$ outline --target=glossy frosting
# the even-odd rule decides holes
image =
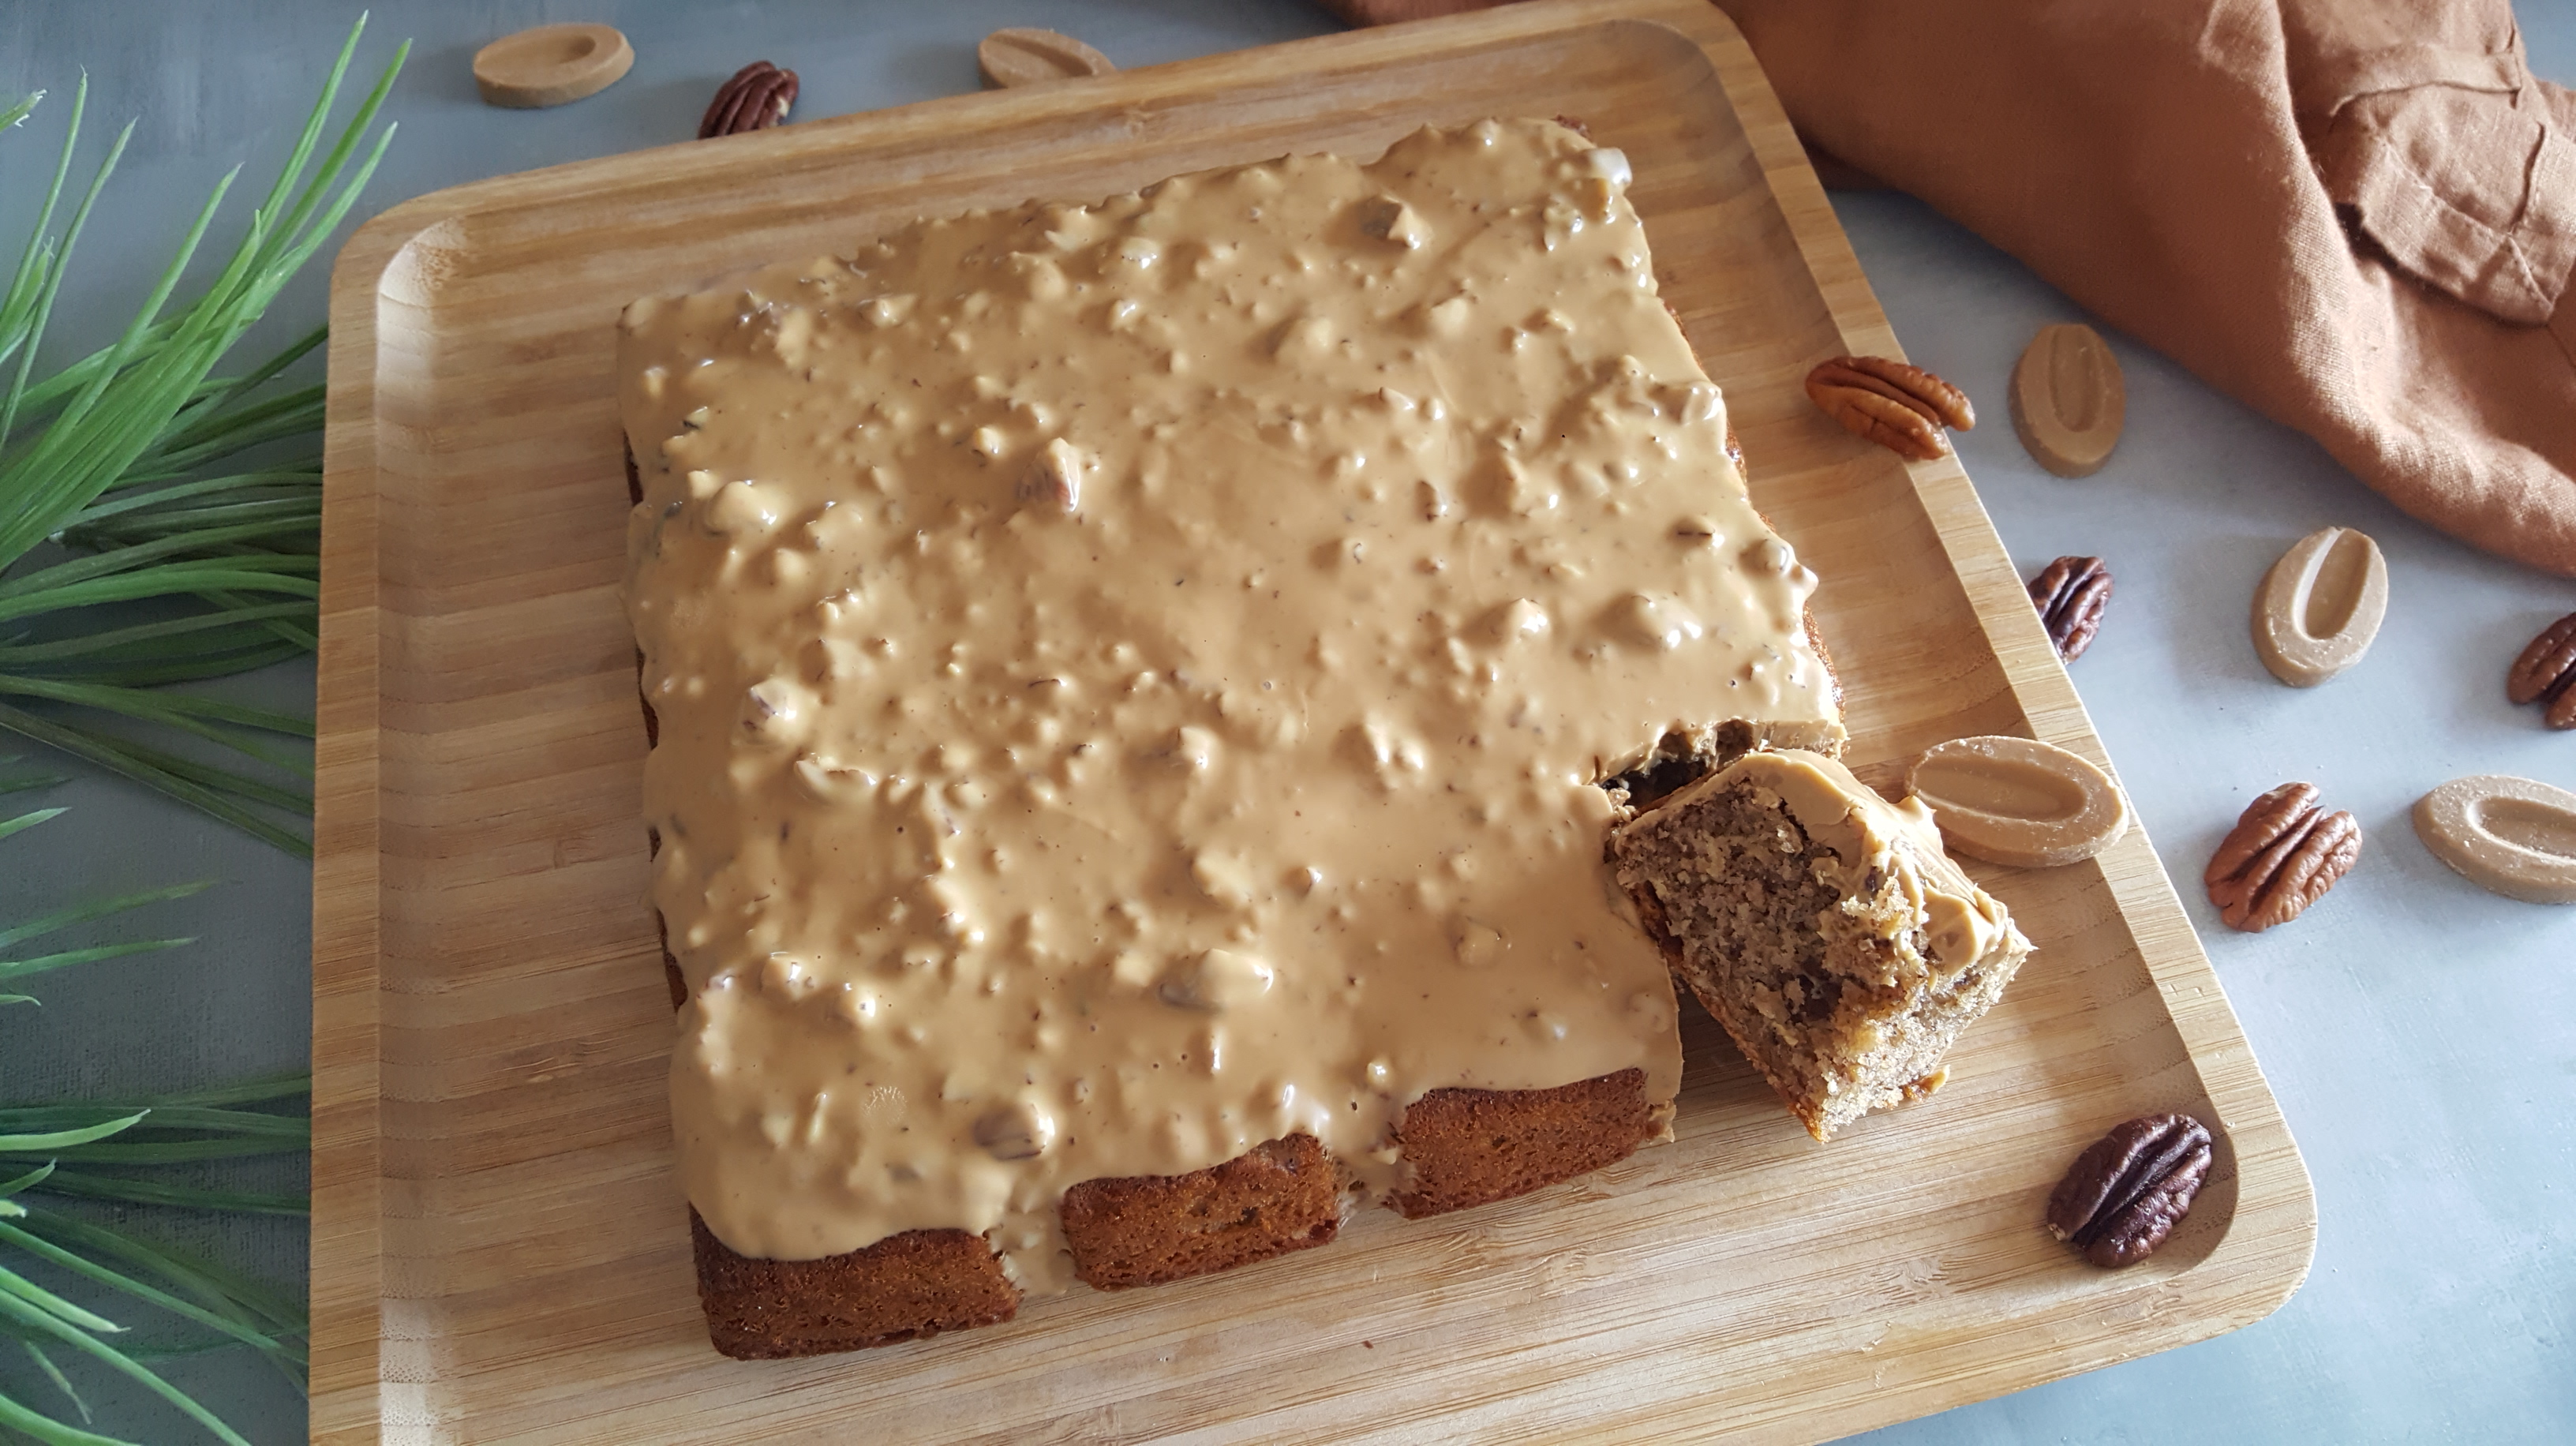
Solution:
[[[1833,686],[1801,628],[1813,577],[1755,515],[1724,452],[1725,409],[1657,295],[1623,160],[1548,122],[1490,123],[1408,137],[1374,165],[1310,156],[1181,178],[1094,206],[1040,205],[915,225],[863,251],[630,308],[621,366],[624,418],[646,494],[632,516],[627,600],[659,729],[645,800],[660,842],[652,892],[688,986],[670,1082],[684,1185],[713,1232],[743,1254],[810,1259],[923,1226],[986,1231],[1033,1289],[1065,1280],[1055,1203],[1083,1179],[1197,1170],[1289,1132],[1314,1133],[1375,1193],[1401,1181],[1391,1134],[1406,1103],[1442,1086],[1538,1089],[1638,1066],[1659,1103],[1679,1086],[1674,994],[1656,951],[1626,916],[1600,855],[1612,804],[1597,785],[1663,739],[1743,718],[1764,738],[1839,746]]]

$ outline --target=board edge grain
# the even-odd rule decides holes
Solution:
[[[317,650],[313,902],[308,1438],[313,1442],[354,1443],[381,1441],[383,1412],[380,927],[380,673],[382,615],[379,592],[377,375],[378,315],[384,278],[411,241],[451,209],[435,195],[388,208],[355,231],[334,262],[329,299],[319,642]]]

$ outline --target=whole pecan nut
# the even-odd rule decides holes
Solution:
[[[776,125],[785,119],[799,91],[799,79],[795,71],[781,69],[765,59],[744,66],[720,87],[704,115],[697,136],[701,139],[744,133]]]
[[[2088,648],[2098,631],[2114,582],[2102,558],[2086,556],[2061,556],[2028,583],[2029,594],[2062,661],[2071,663]]]
[[[2116,1268],[2136,1263],[2157,1249],[2186,1215],[2213,1161],[2212,1138],[2207,1128],[2191,1116],[2167,1113],[2137,1117],[2118,1125],[2080,1155],[2050,1196],[2045,1224],[2057,1239],[2076,1245],[2097,1267]]]
[[[2509,700],[2516,705],[2536,703],[2544,704],[2546,724],[2555,729],[2576,729],[2576,613],[2572,613],[2550,625],[2531,641],[2508,672],[2507,691]]]
[[[1930,372],[1889,358],[1844,356],[1822,363],[1809,373],[1804,386],[1812,402],[1852,433],[1914,460],[1933,460],[1950,451],[1943,426],[1969,431],[1974,425],[1974,410],[1964,392]]]
[[[2252,801],[2219,847],[2203,875],[2209,898],[2229,927],[2255,933],[2292,920],[2323,896],[2356,862],[2362,846],[2362,830],[2348,811],[2324,812],[2317,803],[2318,789],[2305,781],[2279,786]]]

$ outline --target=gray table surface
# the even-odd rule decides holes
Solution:
[[[2108,625],[2072,673],[2216,966],[2314,1175],[2322,1226],[2313,1274],[2271,1319],[2218,1339],[1878,1432],[1886,1442],[2568,1440],[2576,1427],[2576,910],[2519,905],[2481,892],[2437,864],[2413,838],[2406,811],[2421,792],[2457,774],[2506,771],[2576,787],[2576,740],[2505,704],[2500,679],[2515,649],[2576,602],[2576,585],[2507,566],[2414,523],[2355,482],[2314,446],[2114,335],[2129,387],[2129,429],[2109,468],[2087,481],[2056,480],[2027,459],[2002,416],[2009,368],[2036,327],[2083,313],[2012,260],[1906,196],[1840,195],[1839,216],[1908,352],[1985,401],[1989,424],[1958,439],[1964,462],[2025,575],[2060,553],[2101,553],[2119,579]],[[1327,32],[1334,22],[1299,0],[950,0],[943,4],[634,0],[378,0],[361,67],[409,36],[415,50],[387,111],[403,128],[355,219],[412,196],[485,176],[687,139],[713,86],[744,60],[767,56],[802,73],[801,120],[973,89],[975,39],[1001,25],[1046,25],[1085,38],[1127,67]],[[76,767],[49,799],[73,811],[0,852],[0,913],[181,878],[219,878],[220,888],[152,910],[151,927],[200,941],[169,955],[52,977],[42,1010],[0,1014],[0,1100],[177,1088],[303,1063],[309,1032],[309,869],[177,807]],[[356,6],[285,1],[23,3],[0,5],[0,97],[44,87],[54,97],[24,131],[0,138],[0,239],[23,236],[80,67],[89,67],[93,150],[128,117],[135,139],[66,284],[49,359],[104,341],[221,169],[247,161],[246,192],[284,152]],[[2356,525],[2381,541],[2392,573],[2392,610],[2367,660],[2329,687],[2295,692],[2270,680],[2247,642],[2247,598],[2265,566],[2295,538],[2326,524]],[[2192,885],[2215,843],[2254,794],[2290,778],[2312,779],[2360,820],[2370,841],[2354,874],[2296,925],[2254,937],[2225,930]],[[612,22],[635,42],[634,72],[601,96],[550,112],[502,112],[478,104],[468,66],[480,43],[530,24]],[[267,1443],[300,1436],[303,1401],[238,1351],[175,1363],[169,1372]],[[279,1280],[302,1278],[304,1232],[279,1222],[189,1221],[162,1215],[152,1227]],[[2576,2],[2523,0],[2520,13],[2535,71],[2576,84]],[[201,1439],[168,1411],[101,1387],[99,1427],[151,1441]],[[254,343],[281,341],[322,318],[328,267],[319,261],[282,296]],[[310,700],[309,665],[234,682],[230,693],[302,707]],[[34,1391],[21,1360],[0,1381]]]

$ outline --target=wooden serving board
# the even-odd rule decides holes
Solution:
[[[612,372],[613,325],[624,302],[759,263],[848,249],[915,216],[1040,197],[1088,201],[1178,172],[1309,149],[1367,156],[1417,125],[1508,114],[1572,115],[1630,156],[1663,290],[1730,404],[1760,504],[1825,580],[1814,607],[1845,682],[1854,761],[1878,780],[1939,739],[2026,732],[2108,762],[1967,479],[1954,461],[1912,465],[1846,436],[1803,399],[1803,373],[1835,353],[1900,353],[1788,125],[1739,34],[1701,0],[1554,2],[768,131],[473,184],[396,207],[350,241],[333,281],[315,908],[313,1439],[342,1442],[1210,1439],[1828,1438],[2210,1336],[2265,1316],[2296,1288],[2313,1254],[2314,1199],[2290,1136],[2152,849],[2136,831],[2097,862],[2050,871],[1980,870],[2039,946],[2001,1007],[1966,1036],[1942,1094],[1815,1145],[1693,1008],[1675,1143],[1528,1198],[1414,1224],[1366,1211],[1334,1247],[1171,1287],[1030,1301],[1012,1325],[855,1355],[744,1365],[712,1354],[697,1303],[665,1109],[670,1013],[649,917],[632,645],[618,602],[625,510]],[[2218,1128],[2218,1164],[2185,1228],[2150,1262],[2117,1274],[2087,1267],[2039,1226],[2045,1193],[2077,1149],[2125,1116],[2188,1109]]]

